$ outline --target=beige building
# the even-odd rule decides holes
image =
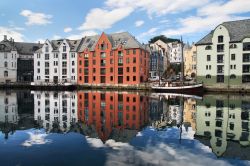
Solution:
[[[183,121],[183,123],[186,128],[188,127],[192,127],[193,131],[197,130],[196,129],[196,100],[191,98],[188,98],[184,100]]]
[[[186,49],[184,51],[184,76],[188,76],[193,78],[196,77],[196,67],[197,63],[196,58],[197,54],[196,47],[197,46],[193,45],[190,47],[191,46],[186,47]]]

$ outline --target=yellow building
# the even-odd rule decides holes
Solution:
[[[184,111],[183,118],[184,126],[187,127],[192,127],[193,131],[197,130],[196,129],[196,100],[191,98],[187,98],[189,99],[184,100]]]
[[[196,46],[194,45],[190,46],[192,47],[187,46],[184,50],[184,75],[187,76],[192,77],[192,78],[196,77],[196,52],[197,54],[196,50]]]

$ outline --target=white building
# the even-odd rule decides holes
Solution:
[[[75,92],[52,92],[54,91],[47,92],[43,92],[35,91],[31,93],[35,94],[34,95],[34,119],[40,124],[49,132],[53,130],[64,132],[67,132],[70,128],[70,126],[78,121],[77,108],[77,93]]]
[[[163,51],[163,69],[164,71],[168,69],[167,68],[169,67],[169,60],[170,50],[171,50],[168,44],[163,42],[162,40],[157,40],[154,44],[158,45]]]
[[[236,89],[249,89],[250,85],[250,19],[246,19],[248,20],[244,20],[225,22],[219,25],[212,31],[202,39],[196,43],[197,49],[197,80],[204,83],[207,88]]]
[[[17,97],[16,93],[12,93],[9,91],[1,91],[0,94],[0,123],[5,123],[18,124],[19,117],[18,114],[18,108]]]
[[[19,56],[17,52],[17,50],[14,45],[13,39],[8,40],[6,34],[4,37],[4,40],[0,42],[0,81],[1,83],[16,82],[17,78],[17,59]]]
[[[63,39],[61,40],[51,40],[53,41],[46,40],[42,47],[42,48],[35,52],[34,57],[34,84],[65,84],[67,83],[72,84],[76,84],[77,82],[77,53],[79,45],[81,41],[82,40],[73,40]]]
[[[169,59],[170,63],[181,63],[182,61],[182,43],[180,42],[175,41],[177,42],[168,43],[169,48],[170,46]]]
[[[37,43],[32,43],[16,42],[11,38],[8,40],[6,35],[5,34],[4,39],[4,40],[0,42],[0,83],[19,82],[31,82],[33,79],[33,56],[34,52],[40,48],[41,44]]]

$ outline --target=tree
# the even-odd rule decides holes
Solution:
[[[150,39],[149,42],[149,43],[153,43],[157,41],[157,40],[161,40],[165,43],[176,42],[176,41],[180,42],[180,40],[179,39],[169,38],[168,38],[164,35],[158,35],[160,36],[156,36]]]

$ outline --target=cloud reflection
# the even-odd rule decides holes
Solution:
[[[41,145],[53,142],[49,139],[44,138],[49,134],[46,134],[39,132],[41,131],[36,131],[34,132],[27,132],[29,135],[29,139],[23,142],[22,145],[22,146],[29,147],[33,146],[34,145]]]

